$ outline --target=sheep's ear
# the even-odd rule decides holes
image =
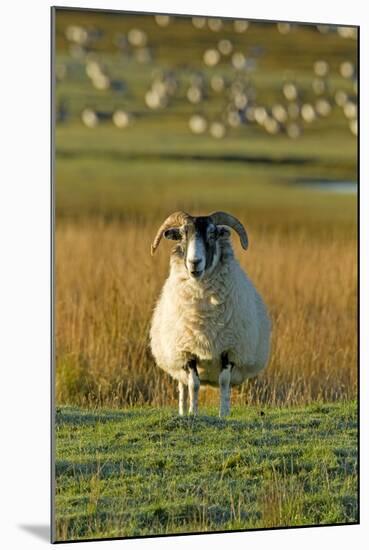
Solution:
[[[169,240],[180,240],[181,238],[181,234],[179,229],[177,228],[169,228],[171,229],[167,229],[164,233],[164,237]]]
[[[221,238],[223,237],[226,238],[230,237],[231,233],[231,231],[228,227],[219,225],[218,227],[217,225],[218,233],[218,237]]]

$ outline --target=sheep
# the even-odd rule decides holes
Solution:
[[[169,275],[164,284],[152,316],[150,331],[150,342],[152,353],[157,365],[178,381],[179,399],[179,415],[187,413],[187,393],[189,398],[189,414],[197,415],[198,409],[198,399],[200,384],[220,387],[220,418],[229,415],[231,385],[239,385],[245,380],[256,375],[267,366],[269,354],[271,325],[266,307],[260,295],[234,256],[230,238],[232,228],[238,233],[243,249],[248,248],[248,237],[243,225],[233,216],[224,212],[216,212],[206,216],[194,216],[181,211],[171,214],[161,225],[151,247],[152,256],[163,238],[178,241],[171,254]]]

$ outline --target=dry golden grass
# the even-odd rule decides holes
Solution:
[[[174,403],[177,399],[176,384],[153,363],[148,344],[148,330],[153,307],[167,272],[170,244],[164,243],[155,258],[150,257],[149,246],[160,220],[141,223],[137,221],[105,223],[91,219],[77,222],[58,220],[56,235],[56,396],[58,404],[119,406],[148,403],[156,405]],[[236,254],[267,302],[273,322],[273,340],[270,364],[261,376],[233,390],[233,401],[245,403],[300,404],[318,400],[331,400],[351,398],[356,394],[357,375],[356,242],[353,231],[332,230],[325,235],[314,231],[307,223],[297,232],[285,231],[282,224],[271,229],[255,224],[248,227],[251,240],[250,251],[244,254],[234,238]],[[214,404],[218,394],[210,388],[201,393],[201,401]]]

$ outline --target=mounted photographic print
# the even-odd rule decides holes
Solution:
[[[352,524],[359,522],[358,470],[358,27],[314,23],[237,19],[200,15],[174,15],[66,8],[52,8],[52,101],[54,260],[52,399],[52,541],[57,542]]]

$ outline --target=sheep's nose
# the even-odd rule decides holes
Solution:
[[[195,260],[191,260],[191,263],[190,261],[192,267],[196,269],[199,264],[200,264],[202,260],[200,259],[193,259]]]

